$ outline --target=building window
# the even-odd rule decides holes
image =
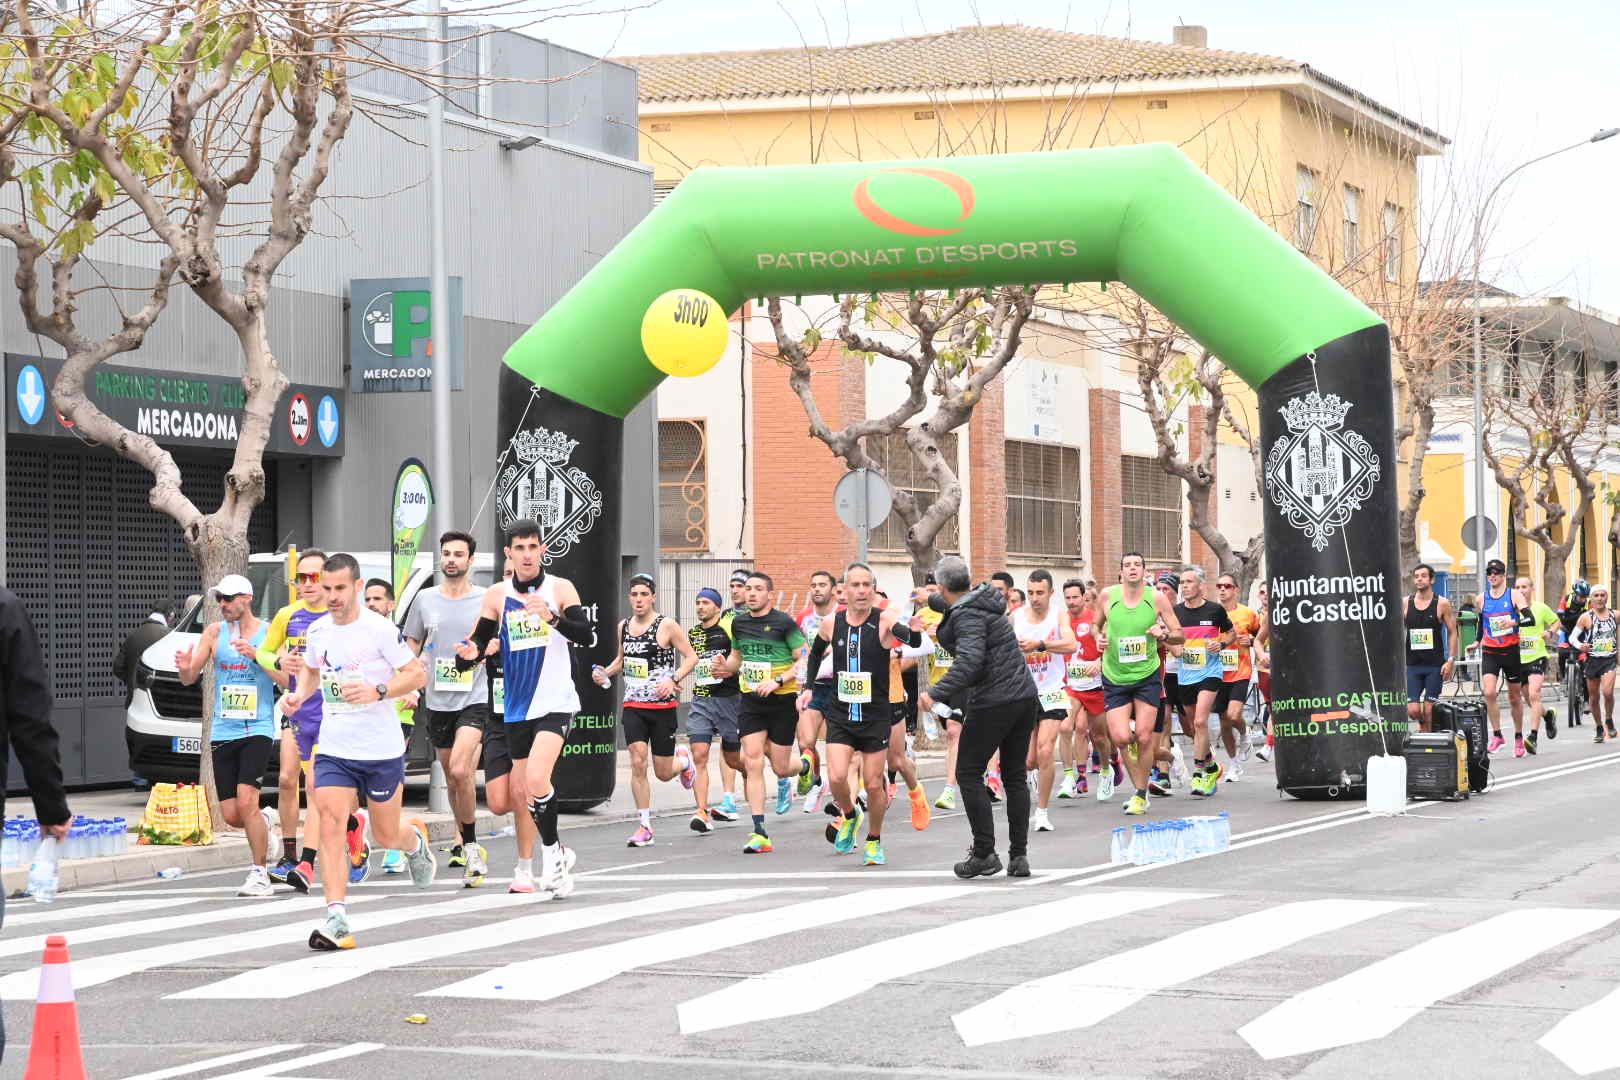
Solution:
[[[1345,265],[1356,263],[1360,255],[1360,190],[1352,186],[1345,185],[1343,191],[1343,251]]]
[[[705,421],[700,419],[659,420],[659,525],[661,550],[666,553],[708,552],[706,437]]]
[[[1122,500],[1123,510],[1122,551],[1140,551],[1149,562],[1180,562],[1183,556],[1183,498],[1181,481],[1164,472],[1156,458],[1125,455],[1122,459]]]
[[[939,497],[938,485],[912,453],[905,440],[905,431],[865,440],[866,450],[894,488],[908,491],[916,500],[919,513],[925,513]],[[869,550],[905,553],[907,525],[897,512],[892,513],[869,537]],[[958,518],[953,515],[936,537],[935,545],[942,553],[959,551]],[[953,431],[937,438],[940,454],[955,474],[958,462],[957,435]]]
[[[1317,222],[1318,177],[1315,171],[1300,164],[1297,168],[1297,199],[1294,243],[1301,251],[1310,252],[1313,246]]]
[[[1383,208],[1383,259],[1385,280],[1391,283],[1399,283],[1401,275],[1401,244],[1399,228],[1400,220],[1399,210],[1395,205],[1386,203]]]
[[[1005,444],[1005,475],[1007,502],[1007,549],[1010,554],[1072,560],[1079,557],[1079,530],[1081,467],[1080,452],[1076,448],[1050,443],[1008,440]]]

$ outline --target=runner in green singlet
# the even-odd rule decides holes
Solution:
[[[1109,735],[1113,745],[1123,753],[1124,763],[1136,790],[1125,806],[1126,814],[1141,815],[1147,813],[1149,772],[1154,760],[1154,725],[1163,689],[1158,670],[1158,643],[1177,644],[1184,639],[1172,604],[1157,591],[1144,589],[1145,559],[1139,552],[1129,552],[1121,557],[1121,584],[1107,588],[1100,601],[1096,633],[1103,646],[1102,677]]]

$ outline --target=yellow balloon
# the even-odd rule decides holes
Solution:
[[[645,354],[654,366],[669,375],[681,377],[695,377],[712,369],[725,353],[730,338],[727,314],[716,300],[701,291],[690,289],[675,289],[660,295],[647,309],[642,322],[641,338]]]

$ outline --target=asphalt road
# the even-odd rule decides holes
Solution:
[[[968,840],[961,813],[943,814],[922,834],[901,819],[886,830],[889,866],[867,869],[830,851],[821,816],[772,818],[775,854],[743,856],[741,825],[699,838],[679,819],[661,819],[655,848],[626,850],[624,825],[563,825],[579,856],[577,894],[553,904],[505,894],[500,881],[466,891],[446,868],[427,892],[379,875],[357,890],[351,917],[361,947],[343,954],[310,954],[304,940],[321,913],[310,899],[234,900],[239,871],[66,896],[48,908],[13,902],[0,943],[0,987],[11,1044],[2,1074],[20,1077],[43,933],[61,930],[71,943],[89,1073],[99,1078],[327,1078],[566,1075],[572,1078],[794,1075],[1184,1077],[1569,1076],[1620,1066],[1620,872],[1613,857],[1619,752],[1590,744],[1589,727],[1565,733],[1536,757],[1497,759],[1498,788],[1463,804],[1412,804],[1404,819],[1370,818],[1359,807],[1279,799],[1263,764],[1210,801],[1156,800],[1154,818],[1228,809],[1235,833],[1231,851],[1189,862],[1137,868],[1108,866],[1109,830],[1123,822],[1118,803],[1055,803],[1056,832],[1033,838],[1034,879],[957,882],[948,869]],[[511,840],[489,840],[497,875],[510,871]]]

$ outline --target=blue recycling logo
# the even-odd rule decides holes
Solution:
[[[321,398],[317,411],[316,424],[318,435],[323,446],[330,449],[334,446],[340,433],[341,421],[338,407],[333,397],[327,394]]]
[[[27,364],[22,367],[18,375],[15,396],[19,415],[25,424],[32,426],[38,423],[43,417],[48,396],[43,376],[39,368],[32,364]]]

